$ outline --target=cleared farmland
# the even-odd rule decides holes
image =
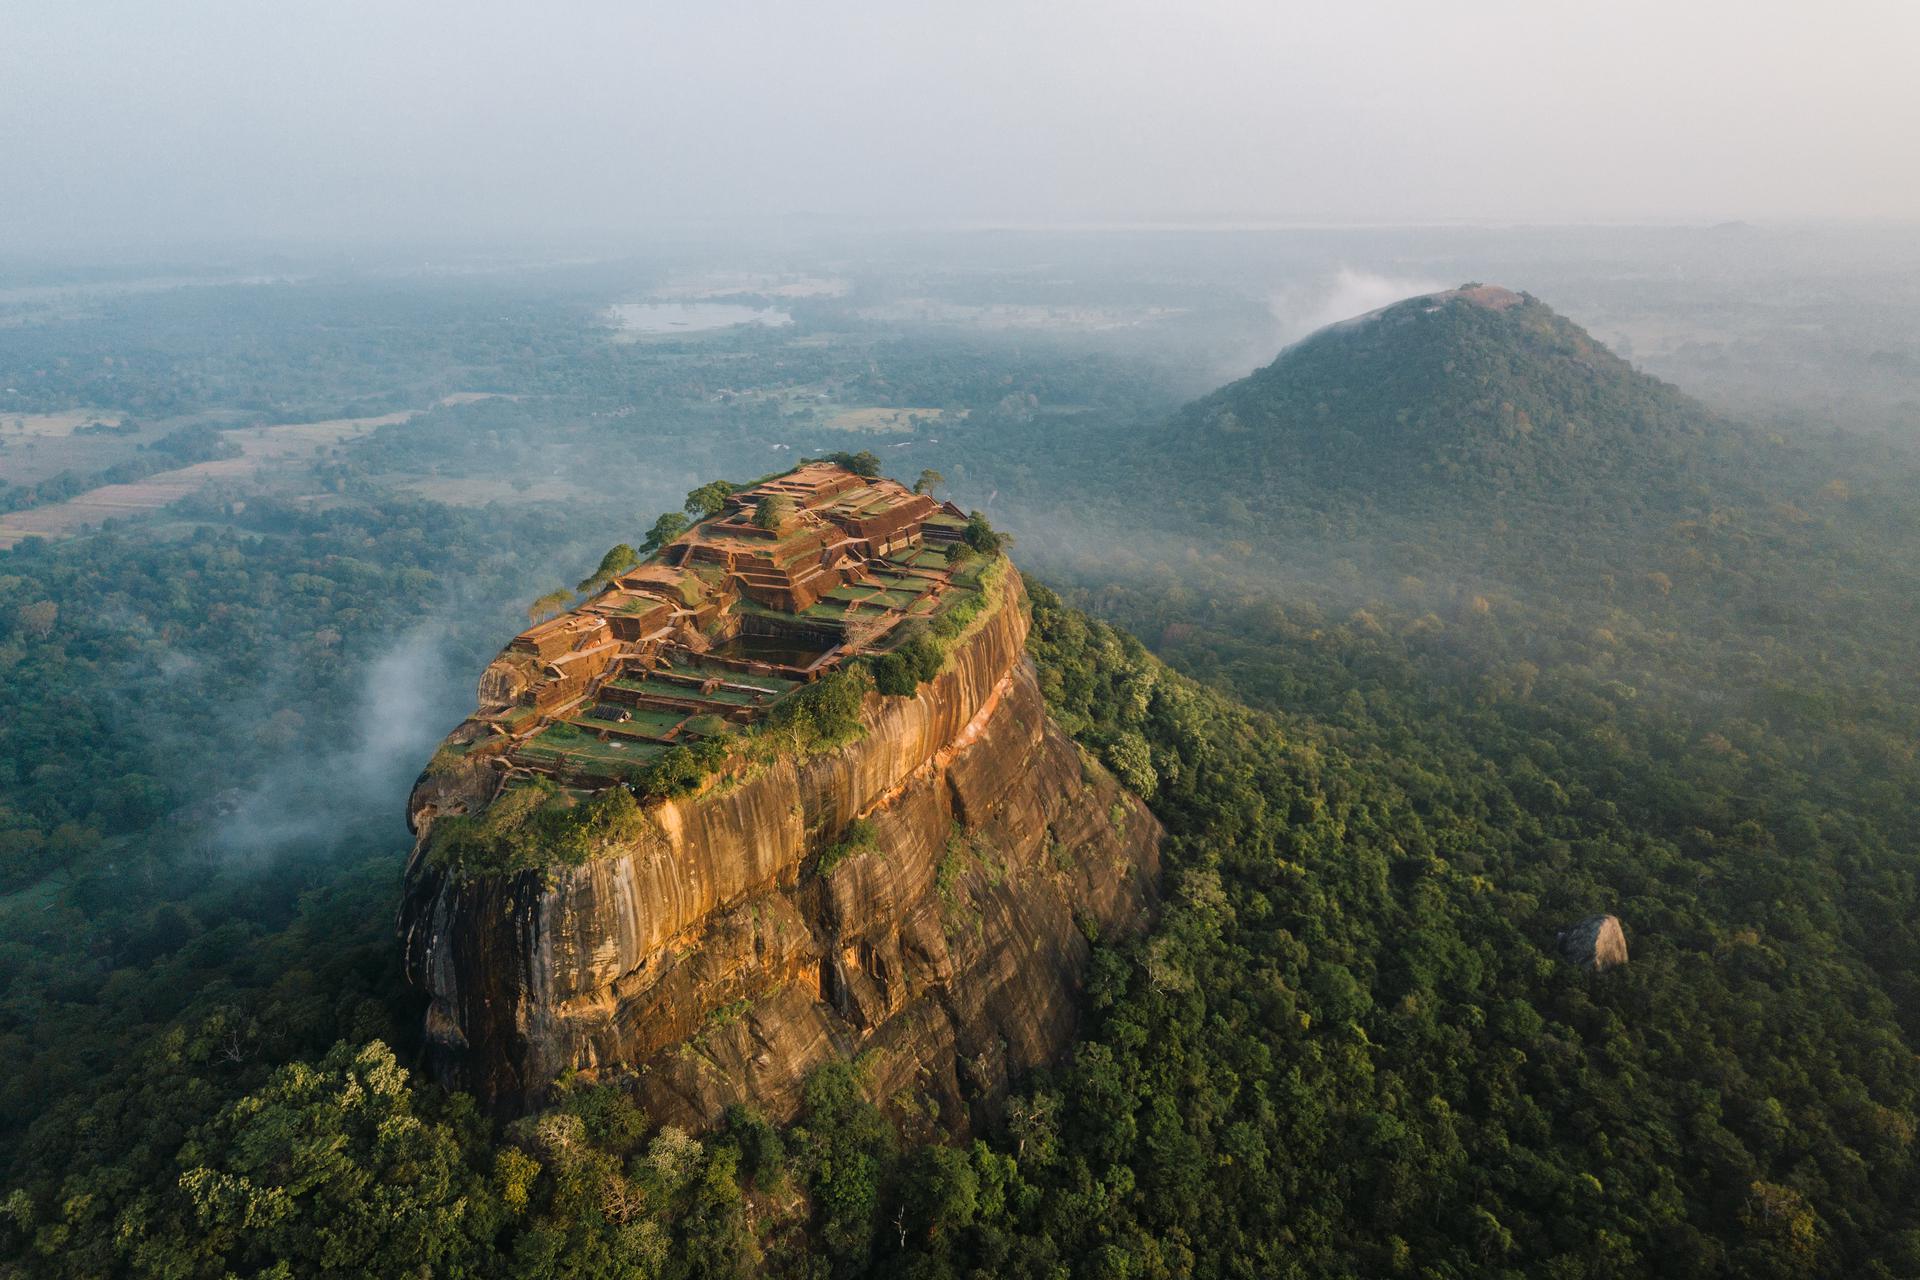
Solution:
[[[200,463],[155,474],[136,482],[105,485],[59,503],[0,515],[0,548],[10,547],[29,536],[59,537],[72,535],[108,520],[160,510],[214,482],[246,480],[272,465],[308,461],[329,449],[383,427],[405,423],[422,411],[411,410],[372,417],[334,419],[308,423],[238,428],[222,433],[241,448],[241,456]],[[483,393],[462,393],[444,398],[440,404],[458,404],[488,397]]]

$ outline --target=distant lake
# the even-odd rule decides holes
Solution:
[[[734,304],[702,302],[683,303],[648,303],[616,304],[609,309],[620,329],[633,334],[679,333],[718,329],[750,324],[772,327],[792,325],[791,314],[773,307],[757,308]]]

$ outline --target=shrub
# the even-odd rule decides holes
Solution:
[[[793,499],[785,495],[775,494],[762,499],[756,506],[753,517],[753,523],[757,528],[776,531],[794,517],[796,506]]]
[[[646,821],[635,798],[624,787],[609,787],[578,803],[549,781],[541,779],[507,790],[479,815],[449,815],[436,820],[428,856],[433,865],[451,868],[465,875],[509,874],[556,865],[578,866],[633,842],[643,833]]]
[[[1010,537],[993,529],[984,514],[978,511],[972,511],[963,535],[964,543],[978,553],[991,556],[998,553],[1012,541]]]
[[[908,664],[918,681],[925,681],[937,675],[944,664],[946,652],[925,630],[916,630],[896,651]]]
[[[775,705],[768,722],[774,728],[790,735],[794,749],[802,755],[842,745],[853,740],[861,730],[860,707],[869,685],[867,675],[857,667],[830,673]]]
[[[842,466],[864,478],[871,479],[879,476],[882,465],[880,459],[870,451],[864,450],[855,453],[837,451],[829,453],[819,460],[829,462]]]
[[[946,648],[921,627],[894,649],[871,660],[871,668],[876,690],[886,696],[908,696],[914,694],[920,684],[938,674],[945,662]]]
[[[934,634],[943,640],[950,641],[959,636],[986,606],[984,595],[965,596],[937,617],[933,626]]]
[[[843,829],[840,838],[823,851],[816,865],[817,874],[828,877],[838,865],[856,854],[870,851],[877,847],[877,831],[870,819],[856,818]]]
[[[916,692],[918,681],[906,659],[900,653],[886,653],[872,659],[870,665],[875,688],[881,694],[889,697],[908,696]]]
[[[696,789],[705,778],[708,772],[687,746],[674,746],[645,766],[635,788],[648,798],[662,798],[687,794]]]

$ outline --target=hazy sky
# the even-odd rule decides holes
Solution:
[[[1920,1],[1902,0],[1334,0],[1324,3],[873,1],[492,4],[427,0],[0,0],[0,240],[14,247],[179,239],[559,235],[689,220],[854,216],[915,225],[1219,220],[1340,221],[1920,218]]]

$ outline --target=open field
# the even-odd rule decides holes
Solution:
[[[124,415],[109,411],[79,408],[55,412],[34,414],[0,412],[0,484],[35,485],[67,471],[87,473],[123,463],[137,456],[141,445],[149,444],[166,434],[169,426],[148,422],[129,432],[92,429],[92,424],[118,428]]]
[[[160,510],[214,481],[248,480],[270,466],[310,460],[339,445],[384,426],[409,422],[419,411],[411,410],[372,417],[327,420],[309,423],[241,428],[222,433],[243,450],[239,457],[211,461],[158,473],[136,482],[103,486],[61,503],[0,515],[0,548],[11,547],[28,536],[69,536],[106,520]],[[463,393],[443,399],[445,405],[487,398],[483,393]]]
[[[118,425],[125,416],[116,412],[85,409],[74,409],[57,412],[34,414],[0,413],[0,439],[18,435],[61,437],[71,435],[76,428],[94,423],[110,426]]]
[[[830,429],[849,431],[896,432],[910,430],[914,418],[937,422],[943,417],[943,411],[937,408],[901,407],[870,407],[841,410],[833,413],[820,424]]]

